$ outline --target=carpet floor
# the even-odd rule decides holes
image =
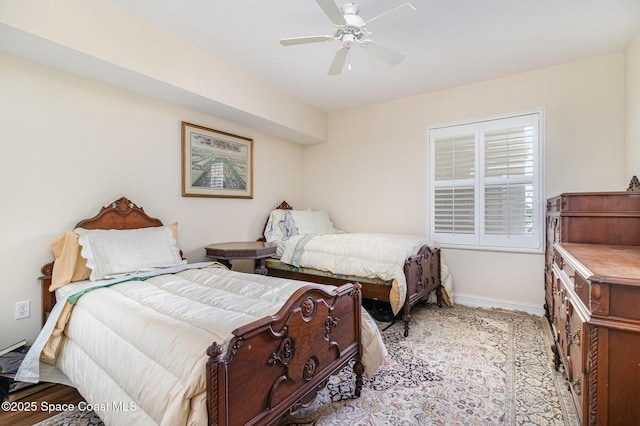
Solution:
[[[551,336],[545,319],[524,313],[494,309],[484,309],[459,306],[438,308],[434,305],[413,307],[410,335],[404,339],[402,321],[396,322],[381,333],[390,354],[373,377],[367,378],[360,398],[352,399],[355,377],[350,367],[333,377],[311,405],[299,411],[300,416],[314,419],[314,425],[494,425],[578,425],[578,420],[560,374],[554,370],[550,348]],[[103,425],[93,412],[70,411],[41,422],[38,426],[69,425]],[[388,324],[380,323],[381,330]]]

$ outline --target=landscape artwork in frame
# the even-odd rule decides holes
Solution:
[[[182,196],[204,197],[253,198],[253,140],[247,138],[185,122],[182,122]]]

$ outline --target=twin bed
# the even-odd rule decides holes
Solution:
[[[364,373],[370,378],[387,355],[377,325],[361,307],[361,297],[389,302],[396,313],[402,310],[407,336],[411,307],[435,293],[439,304],[447,295],[442,286],[440,250],[417,238],[391,240],[391,249],[375,249],[389,245],[367,235],[326,232],[328,218],[317,212],[297,212],[284,202],[271,213],[264,230],[265,239],[278,245],[278,259],[267,260],[268,276],[234,272],[215,262],[186,264],[176,244],[177,223],[167,226],[124,197],[102,208],[96,216],[83,220],[52,243],[55,261],[42,266],[43,329],[21,366],[16,379],[24,381],[48,380],[40,371],[40,360],[57,366],[91,405],[105,409],[97,411],[106,424],[220,425],[277,424],[294,417],[296,410],[312,400],[331,375],[352,364],[356,377],[355,396],[360,396]],[[337,272],[328,273],[312,260],[308,267],[309,250],[325,235],[347,251],[363,244],[375,250],[366,252],[368,267],[340,269],[339,264],[352,263],[354,253],[321,254],[338,266]],[[371,265],[386,263],[386,275],[370,269]],[[335,262],[336,256],[349,260]]]
[[[417,303],[429,300],[441,306],[443,302],[451,306],[449,295],[452,290],[452,280],[441,258],[440,250],[424,237],[403,235],[348,233],[336,230],[325,211],[295,210],[284,200],[269,216],[265,224],[261,240],[276,244],[278,248],[276,257],[267,259],[265,263],[268,275],[272,276],[339,286],[351,282],[358,282],[362,287],[362,298],[389,303],[394,316],[401,312],[404,325],[404,337],[409,336],[410,310]]]
[[[363,374],[373,374],[386,354],[377,326],[361,306],[361,289],[357,283],[336,287],[230,271],[217,263],[185,264],[175,242],[174,229],[147,215],[144,210],[124,197],[101,209],[95,217],[79,222],[74,231],[56,240],[55,261],[42,267],[41,281],[47,297],[43,304],[46,323],[20,368],[16,379],[26,381],[47,380],[40,373],[39,358],[54,364],[62,371],[107,424],[182,424],[203,425],[277,424],[310,401],[331,375],[352,363],[356,378],[355,396],[360,394]],[[51,287],[58,287],[55,293],[48,292]]]

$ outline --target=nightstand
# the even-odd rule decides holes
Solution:
[[[270,257],[276,254],[276,246],[265,242],[255,241],[257,242],[232,242],[212,244],[205,247],[206,257],[215,259],[231,269],[231,264],[229,261],[233,259],[255,259],[255,274],[267,275],[267,270],[265,266],[265,258]]]

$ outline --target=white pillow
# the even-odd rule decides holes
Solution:
[[[334,227],[326,211],[310,211],[292,210],[291,213],[292,217],[299,234],[321,234],[334,233],[339,232]]]
[[[79,235],[78,241],[82,248],[82,256],[87,259],[87,267],[92,270],[90,278],[93,281],[105,278],[111,278],[141,271],[146,271],[161,267],[169,267],[187,262],[182,259],[171,229],[166,226],[125,230],[89,230],[77,227],[74,231]]]

